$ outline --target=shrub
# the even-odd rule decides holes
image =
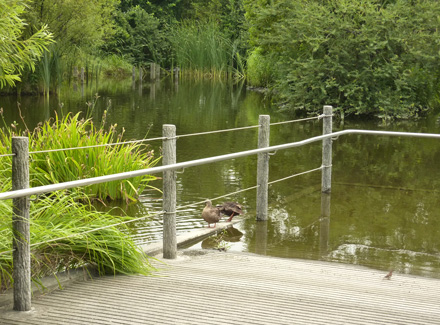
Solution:
[[[248,81],[251,86],[259,87],[263,87],[268,85],[272,83],[273,79],[272,78],[273,71],[271,69],[271,63],[269,59],[265,57],[262,53],[262,49],[260,47],[256,47],[250,54],[247,60],[247,72],[246,76]]]
[[[320,110],[324,104],[332,105],[348,113],[384,115],[399,117],[412,116],[430,108],[431,100],[438,88],[440,72],[438,64],[440,46],[437,16],[440,11],[440,2],[431,0],[419,1],[396,0],[392,3],[376,0],[295,1],[281,0],[270,6],[247,7],[254,12],[247,17],[253,25],[251,32],[253,42],[264,50],[265,56],[276,67],[275,86],[282,98],[288,101],[292,109],[301,109],[311,112]]]

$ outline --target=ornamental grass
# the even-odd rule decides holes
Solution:
[[[112,215],[108,212],[99,212],[92,206],[91,201],[119,200],[136,201],[138,196],[155,177],[151,176],[145,176],[50,193],[33,198],[30,206],[31,258],[32,281],[41,284],[41,278],[47,275],[55,275],[59,272],[83,266],[100,274],[149,274],[154,269],[147,258],[129,235],[130,231],[123,222],[129,221],[130,217]],[[155,165],[159,158],[155,158],[153,151],[138,143],[132,143],[64,151],[55,151],[30,154],[30,186],[32,187],[147,168]],[[42,123],[33,131],[16,132],[16,125],[0,127],[0,155],[11,154],[11,135],[16,134],[29,136],[29,152],[117,143],[122,140],[123,132],[117,134],[115,124],[106,131],[103,123],[97,127],[90,119],[81,119],[79,114],[69,115],[61,119],[57,116],[54,120]],[[12,200],[0,200],[0,291],[9,288],[12,284]],[[0,192],[11,191],[12,157],[3,155],[0,159]]]

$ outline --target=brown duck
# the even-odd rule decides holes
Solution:
[[[210,200],[206,200],[205,203],[206,204],[202,212],[202,217],[208,224],[208,229],[210,226],[210,224],[214,223],[214,227],[216,227],[216,223],[221,219],[220,209],[218,207],[214,207],[212,206],[212,202]]]
[[[240,215],[243,213],[242,209],[242,205],[241,205],[236,202],[224,202],[223,204],[215,206],[220,210],[220,213],[226,215],[230,217],[227,221],[230,222],[235,215]]]

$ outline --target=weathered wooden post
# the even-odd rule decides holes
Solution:
[[[77,91],[78,74],[78,68],[79,67],[75,66],[73,68],[73,90],[76,91]]]
[[[267,220],[268,216],[268,188],[269,166],[269,153],[258,153],[257,170],[257,198],[256,217],[257,221]],[[258,148],[264,148],[269,146],[270,128],[270,115],[259,115],[259,129]]]
[[[330,137],[323,140],[322,155],[322,169],[321,208],[320,231],[320,252],[322,256],[326,255],[328,250],[328,244],[330,228],[330,218],[331,186],[332,162],[332,139]],[[323,135],[332,133],[332,118],[333,110],[332,106],[324,106],[323,111]]]
[[[165,171],[163,174],[163,208],[164,212],[163,221],[163,258],[171,259],[175,259],[177,256],[176,222],[176,171]],[[163,127],[163,135],[166,139],[163,140],[163,165],[176,164],[176,129],[175,125],[165,124]]]
[[[150,80],[153,81],[156,79],[155,63],[153,62],[151,62],[150,65]]]
[[[322,189],[321,189],[323,193],[331,193],[331,185],[332,163],[332,141],[331,137],[330,137],[323,140],[322,155]],[[332,133],[332,106],[324,106],[323,127],[323,135]]]
[[[135,81],[136,77],[136,69],[134,65],[132,68],[132,83],[134,84],[136,80]]]
[[[30,205],[28,197],[22,197],[13,199],[13,214],[12,218],[13,232],[13,272],[14,288],[13,286],[14,302],[13,309],[19,311],[27,311],[31,310],[31,271],[30,248],[30,235],[29,212]],[[12,153],[14,154],[12,162],[12,190],[17,190],[29,188],[29,141],[27,137],[12,137]]]
[[[159,64],[155,64],[156,78],[159,79],[160,79],[161,71],[160,66]]]
[[[156,63],[155,65],[156,69],[155,67],[156,73],[156,79],[160,79],[160,65]]]

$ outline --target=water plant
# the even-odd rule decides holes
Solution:
[[[41,278],[48,275],[55,275],[59,272],[84,266],[88,267],[89,271],[100,275],[109,274],[149,274],[154,268],[148,259],[130,237],[128,228],[124,225],[111,226],[130,219],[126,216],[116,216],[97,211],[89,204],[79,203],[74,195],[62,191],[45,196],[31,202],[30,218],[31,240],[31,266],[32,280],[38,284]],[[0,291],[8,288],[12,283],[12,227],[10,222],[12,213],[11,200],[7,201],[0,201]]]
[[[197,77],[202,77],[217,78],[243,74],[244,69],[240,55],[238,53],[238,49],[221,31],[219,25],[215,22],[200,22],[188,21],[182,23],[175,28],[172,38],[172,42],[176,58],[176,65],[179,66],[184,75],[190,74]]]
[[[154,152],[145,145],[138,143],[110,145],[122,140],[124,130],[118,134],[116,130],[116,125],[112,125],[107,132],[104,128],[105,121],[97,126],[89,119],[80,119],[80,113],[73,115],[69,114],[63,118],[56,117],[53,121],[48,121],[38,126],[30,135],[30,151],[36,151],[91,146],[99,144],[105,144],[109,145],[78,150],[60,151],[55,151],[33,154],[30,173],[32,175],[31,186],[38,186],[69,181],[146,168],[153,166],[157,163],[158,159],[154,157]],[[138,195],[148,186],[149,181],[154,180],[155,176],[144,176],[124,180],[92,185],[81,189],[72,189],[73,192],[80,193],[89,199],[112,200],[123,199],[127,201],[135,201]]]

